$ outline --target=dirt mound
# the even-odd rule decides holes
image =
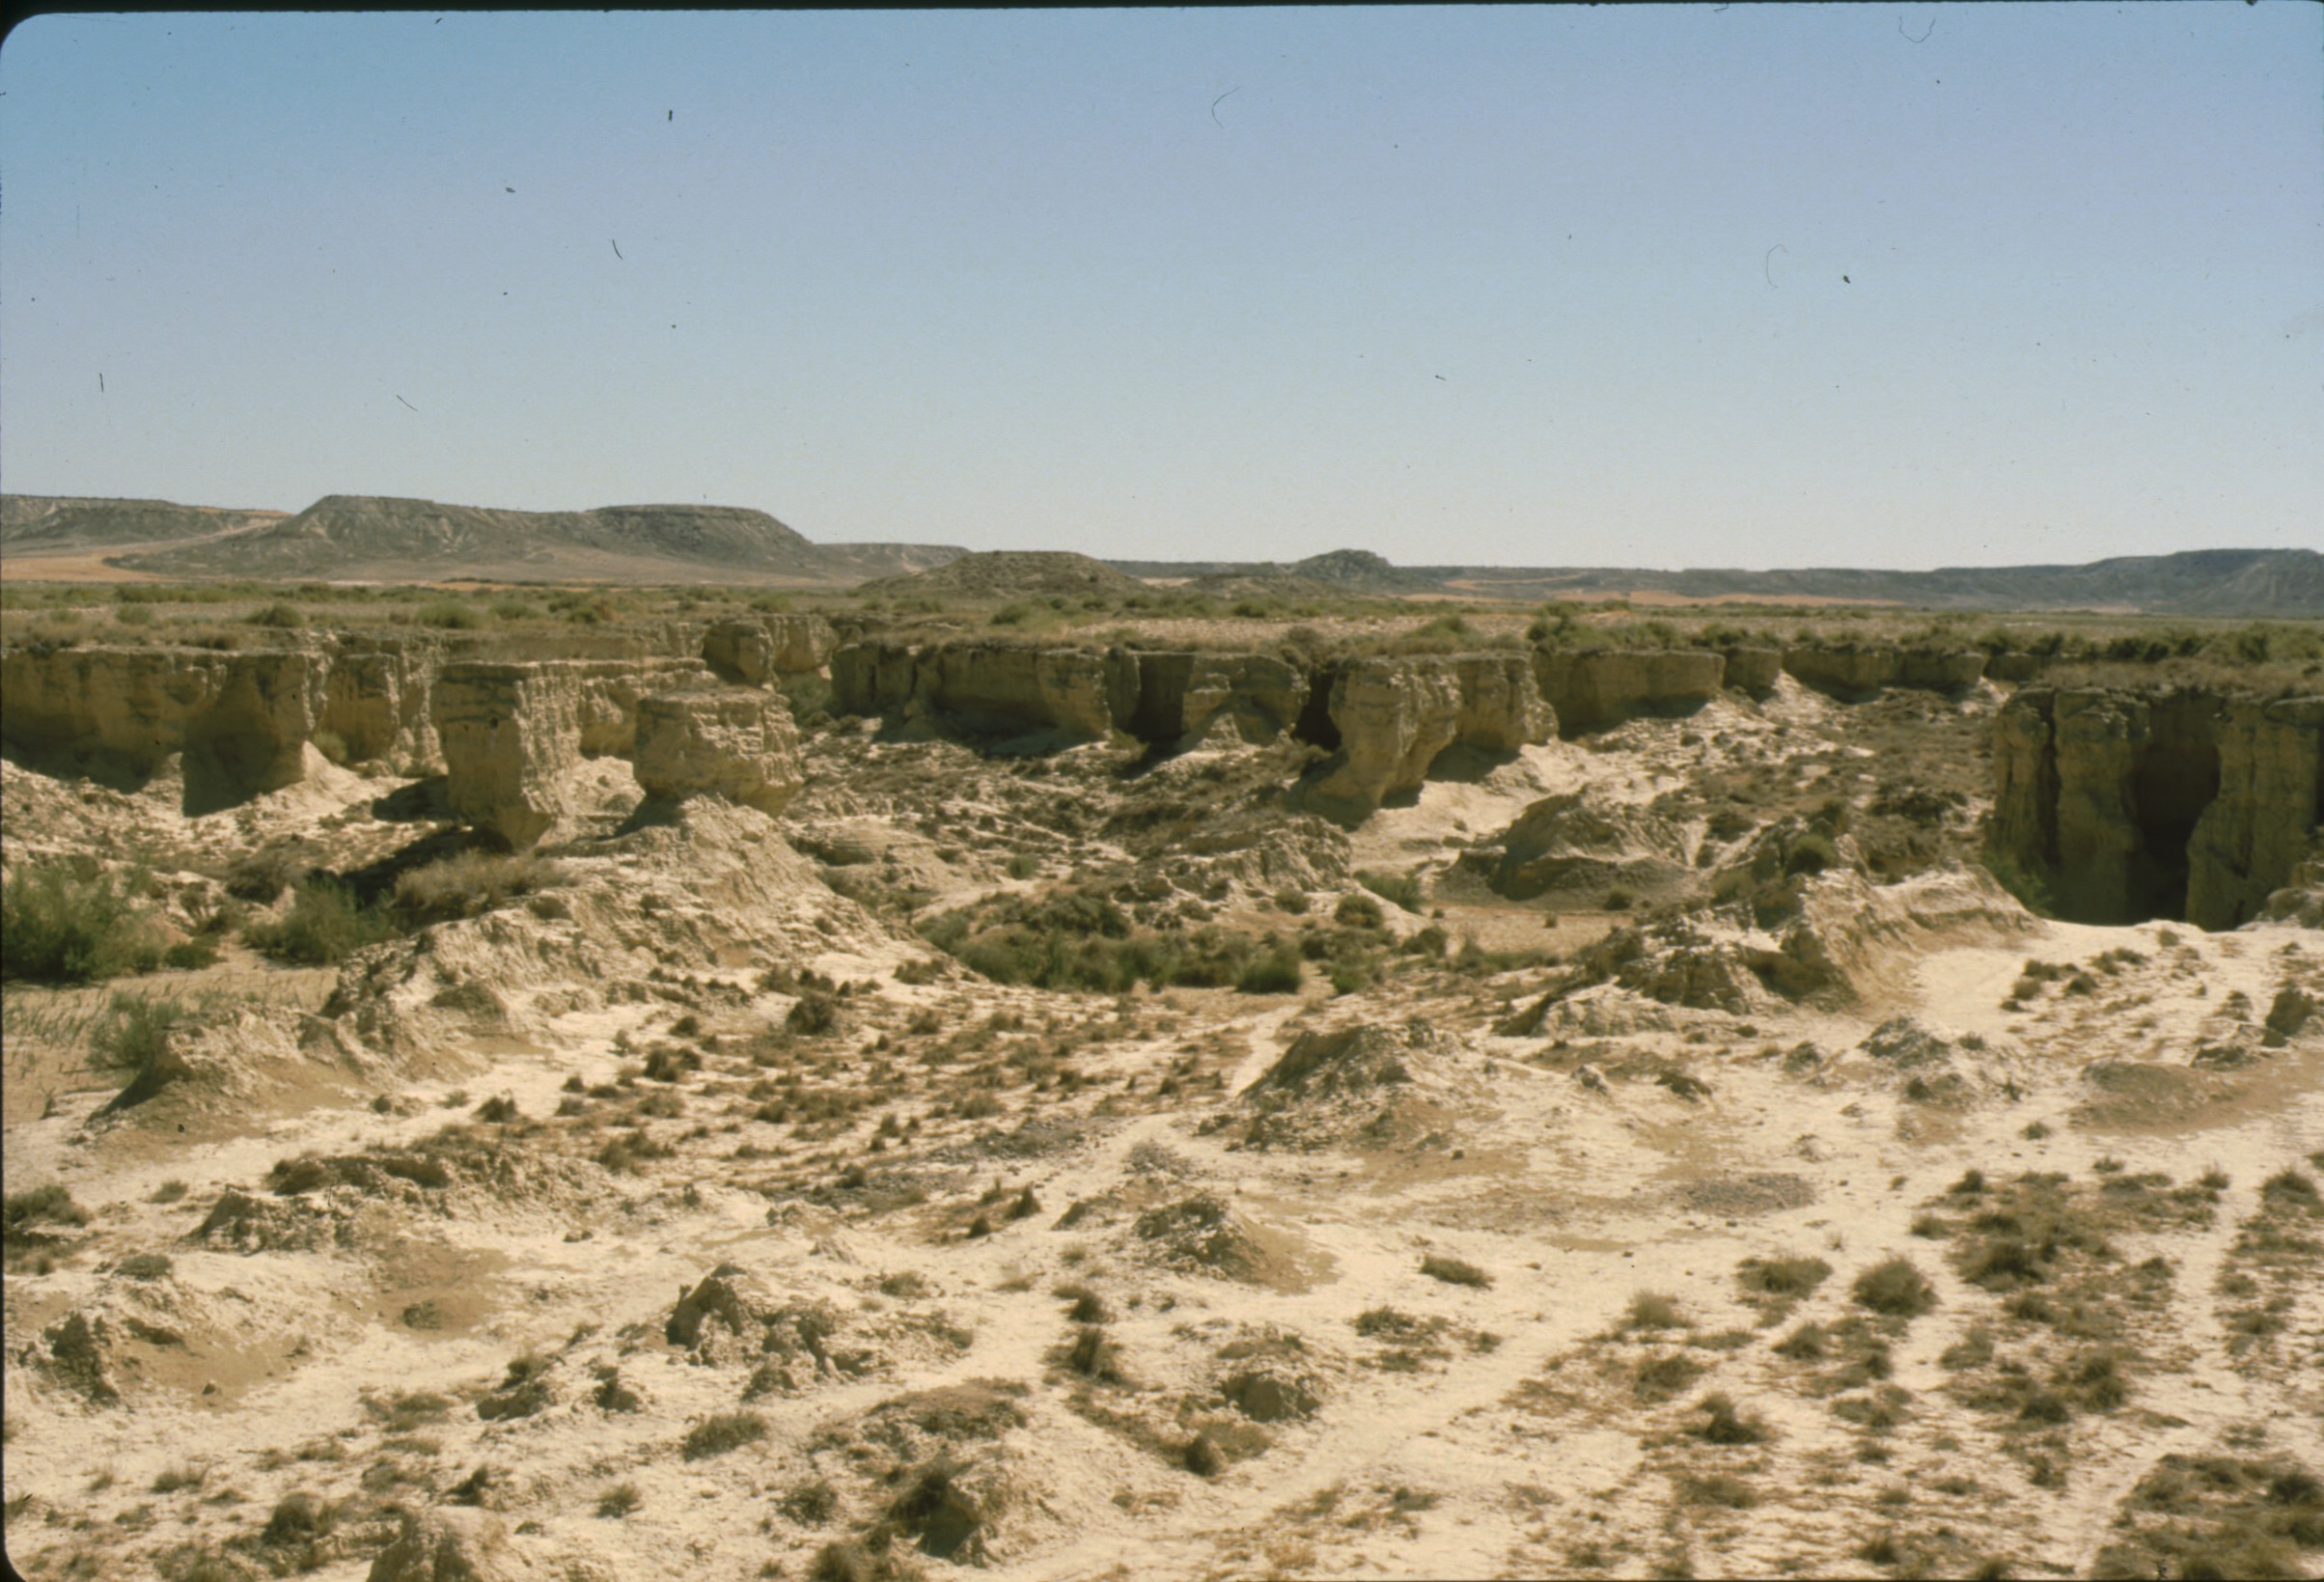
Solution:
[[[1245,1096],[1263,1105],[1271,1098],[1326,1098],[1373,1094],[1382,1089],[1406,1085],[1414,1079],[1406,1059],[1415,1051],[1433,1047],[1437,1036],[1426,1022],[1416,1019],[1394,1031],[1365,1024],[1330,1032],[1302,1033],[1283,1057],[1245,1091]]]
[[[1133,1224],[1133,1233],[1164,1265],[1185,1272],[1203,1273],[1252,1284],[1266,1279],[1278,1259],[1256,1225],[1217,1194],[1207,1191],[1143,1212]]]
[[[1587,791],[1549,796],[1534,803],[1505,830],[1463,852],[1460,865],[1482,871],[1496,894],[1522,901],[1554,891],[1602,896],[1614,883],[1653,894],[1675,888],[1688,877],[1687,857],[1682,832],[1650,810],[1613,803]]]
[[[1089,556],[1065,551],[990,551],[966,554],[946,564],[908,576],[885,578],[864,584],[858,591],[872,596],[1005,599],[1021,597],[1099,596],[1120,597],[1145,590],[1143,583]]]

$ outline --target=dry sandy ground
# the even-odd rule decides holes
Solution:
[[[1795,1002],[1740,974],[1725,1005],[1601,983],[1539,1005],[1561,965],[1470,972],[1417,960],[1355,993],[1049,993],[978,979],[796,853],[846,833],[894,843],[863,869],[922,866],[936,911],[1120,852],[1099,833],[1050,833],[1030,879],[977,844],[1041,802],[1105,795],[1103,775],[1032,777],[936,744],[855,744],[909,795],[829,783],[785,820],[708,804],[669,827],[575,842],[556,900],[442,926],[320,982],[235,952],[215,970],[236,998],[184,1082],[123,1115],[74,1064],[76,992],[10,987],[6,1189],[60,1182],[89,1217],[7,1280],[7,1545],[26,1575],[367,1575],[409,1511],[459,1513],[483,1574],[570,1577],[1491,1575],[2180,1574],[2195,1555],[2319,1569],[2301,1470],[2324,1473],[2324,1015],[2271,1042],[2262,1023],[2287,986],[2324,994],[2324,943],[2313,931],[2043,925],[1974,875],[1939,870],[1884,891],[1828,874],[1808,912],[1845,982]],[[1435,784],[1354,833],[1350,867],[1426,865],[1557,790],[1640,806],[1756,733],[1845,729],[1836,710],[1800,702],[1706,722],[1636,724],[1610,749],[1552,743],[1477,782]],[[385,844],[352,777],[228,830],[172,832],[224,849],[341,819],[316,838]],[[11,829],[83,841],[166,807],[72,795],[7,767]],[[1462,894],[1443,922],[1495,949],[1547,936],[1570,958],[1618,924]],[[1695,944],[1651,946],[1709,973],[1775,937],[1707,918]],[[1900,1257],[1927,1282],[1900,1297],[1863,1277]],[[1261,917],[1260,886],[1236,884],[1221,907]]]

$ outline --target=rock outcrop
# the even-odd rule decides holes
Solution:
[[[1602,892],[1616,881],[1650,893],[1682,883],[1688,871],[1684,834],[1652,810],[1615,803],[1583,791],[1546,796],[1529,805],[1506,831],[1460,853],[1460,867],[1482,873],[1494,892],[1514,900],[1529,900],[1551,890]]]
[[[1724,661],[1724,685],[1741,689],[1756,698],[1763,698],[1772,693],[1784,670],[1784,655],[1781,650],[1745,646],[1733,646],[1721,651]]]
[[[1304,804],[1311,810],[1344,823],[1360,822],[1390,797],[1418,791],[1431,763],[1457,738],[1460,693],[1457,678],[1442,660],[1359,659],[1333,673],[1327,696],[1329,719],[1338,738],[1338,748],[1304,788]]]
[[[573,811],[569,786],[582,756],[584,679],[571,664],[462,661],[446,667],[436,680],[433,694],[434,721],[447,766],[447,799],[456,818],[520,850],[532,847]]]
[[[1985,674],[1986,656],[1981,651],[1844,645],[1799,645],[1784,651],[1784,668],[1804,685],[1846,701],[1867,698],[1892,686],[1957,694],[1976,684]]]
[[[715,621],[705,633],[700,656],[724,680],[754,685],[768,685],[784,677],[819,671],[837,647],[837,636],[829,622],[819,615],[775,614]]]
[[[843,712],[929,723],[973,735],[1016,736],[1054,733],[1071,739],[1099,739],[1137,711],[1137,658],[1121,650],[1042,649],[999,643],[954,643],[919,647],[871,640],[842,647],[832,654],[833,705]]]
[[[2198,819],[2190,839],[2187,917],[2206,928],[2234,927],[2262,915],[2274,891],[2302,884],[2319,826],[2324,826],[2324,696],[2266,702],[2249,696],[2229,698],[2214,732],[2220,792]]]
[[[1685,714],[1702,707],[1718,695],[1725,675],[1722,654],[1693,650],[1567,650],[1543,648],[1535,651],[1534,669],[1539,694],[1554,710],[1561,734],[1569,737],[1611,728],[1634,717]]]
[[[1131,655],[1138,667],[1138,702],[1126,725],[1131,734],[1146,741],[1168,744],[1200,738],[1223,721],[1247,742],[1266,741],[1295,727],[1308,702],[1313,680],[1305,670],[1270,654],[1140,651]]]
[[[122,784],[143,784],[173,755],[182,755],[185,811],[205,814],[297,782],[305,776],[305,748],[323,710],[328,668],[324,655],[308,648],[241,652],[172,648],[28,648],[12,651],[0,675],[0,731],[9,746],[36,764]]]
[[[322,708],[317,729],[335,735],[348,763],[398,758],[422,768],[440,764],[441,756],[434,733],[431,706],[433,677],[443,660],[442,643],[429,638],[349,636],[339,638],[330,654]]]
[[[2144,695],[2110,690],[2026,688],[2002,710],[1996,726],[1994,851],[2049,888],[2060,915],[2074,921],[2114,924],[2171,916],[2212,930],[2233,928],[2259,915],[2271,893],[2294,881],[2324,814],[2324,697],[2274,701],[2191,689]]]
[[[782,810],[803,784],[796,731],[782,700],[760,690],[737,689],[658,693],[640,701],[633,769],[646,794],[674,800],[696,794],[717,794],[772,815]]]

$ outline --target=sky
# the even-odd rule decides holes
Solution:
[[[32,17],[0,42],[0,480],[7,489],[292,510],[338,491],[551,511],[647,501],[762,508],[817,541],[902,541],[1157,559],[1284,560],[1353,546],[1406,564],[1899,568],[2060,562],[2205,547],[2324,547],[2324,9],[2299,0],[2183,4],[1434,7],[979,13],[125,14]]]

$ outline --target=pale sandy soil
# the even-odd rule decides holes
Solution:
[[[1554,962],[1480,975],[1417,962],[1337,998],[1312,970],[1299,995],[1050,992],[989,983],[935,955],[896,914],[833,892],[848,874],[909,877],[923,917],[1126,855],[1096,820],[1120,789],[1092,748],[1034,776],[945,745],[823,740],[820,782],[785,819],[708,805],[672,828],[574,843],[555,906],[510,905],[322,975],[230,955],[208,981],[237,1004],[190,1079],[126,1114],[100,1115],[113,1087],[74,1064],[97,990],[8,989],[6,1190],[60,1182],[90,1216],[42,1266],[14,1257],[6,1290],[8,1550],[26,1574],[305,1574],[363,1578],[406,1511],[477,1503],[507,1535],[485,1574],[588,1577],[809,1575],[831,1545],[889,1542],[888,1559],[934,1577],[1719,1575],[2084,1574],[2159,1521],[2208,1533],[2218,1511],[2131,1497],[2172,1454],[2324,1468],[2324,1260],[2257,1261],[2250,1226],[2324,1227],[2266,1181],[2324,1168],[2324,1024],[2266,1047],[2257,1027],[2285,985],[2324,993],[2324,945],[2313,931],[2044,925],[1977,877],[1942,869],[1885,890],[1826,874],[1807,914],[1846,982],[1816,1001],[1786,1001],[1742,971],[1731,1004],[1666,1002],[1612,982],[1566,994],[1524,1032],[1497,1031],[1562,979]],[[1638,722],[1592,747],[1558,742],[1375,816],[1349,837],[1343,865],[1448,877],[1456,855],[1553,791],[1641,809],[1696,775],[1848,726],[1845,710],[1791,689],[1767,708],[1722,701],[1691,722]],[[141,830],[199,856],[302,831],[359,859],[416,833],[367,818],[375,784],[329,777],[263,808],[171,824],[166,790],[125,797],[39,781],[8,765],[10,839],[84,846]],[[2062,1251],[2036,1287],[2049,1317],[1970,1278],[1974,1217],[2044,1171],[2105,1251]],[[1589,908],[1559,916],[1467,890],[1386,923],[1572,957],[1627,920]],[[1304,1031],[1362,1026],[1400,1052],[1400,1079],[1345,1067],[1340,1096],[1272,1087],[1268,1072]],[[2106,1351],[2125,1388],[2027,1416],[2007,1366],[2047,1386]],[[1862,1274],[1900,1255],[1930,1284],[1926,1312],[1887,1320],[1853,1294]],[[680,1295],[730,1263],[748,1317],[674,1339]],[[444,1184],[361,1170],[300,1191],[278,1161],[444,1159]],[[913,1524],[904,1496],[948,1457],[969,1537]],[[1301,1383],[1314,1412],[1258,1422],[1230,1398],[1254,1367]],[[337,1505],[338,1526],[309,1546],[265,1537],[270,1513],[300,1490]],[[1119,1367],[1077,1373],[1071,1287],[1096,1294]],[[1827,1265],[1795,1302],[1754,1298],[1741,1265],[1788,1257]],[[849,985],[834,1029],[781,1034],[812,973]],[[73,1315],[99,1325],[108,1402],[57,1350]],[[715,1414],[750,1410],[764,1436],[690,1459],[685,1436]],[[1691,948],[1714,963],[1777,937],[1718,916]],[[1217,915],[1285,929],[1266,885],[1233,881]],[[1714,1391],[1767,1430],[1749,1444],[1701,1436]],[[1226,1212],[1209,1240],[1149,1216],[1208,1193]],[[601,1149],[632,1134],[669,1151],[609,1169]],[[835,868],[797,855],[846,840],[873,854]],[[1809,1323],[1828,1334],[1822,1361],[1777,1346]],[[504,1382],[518,1358],[542,1381],[526,1412]],[[1628,1322],[1640,1292],[1672,1298],[1668,1324]],[[1072,834],[1038,822],[1065,806],[1096,809]],[[1480,1284],[1424,1274],[1429,1257],[1472,1266]],[[2020,995],[2029,960],[2067,969]],[[1317,916],[1355,883],[1312,885]],[[1189,1470],[1198,1433],[1223,1464]]]

